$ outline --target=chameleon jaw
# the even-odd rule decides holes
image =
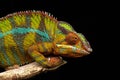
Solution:
[[[74,46],[69,45],[65,45],[61,44],[63,45],[59,44],[56,44],[56,51],[55,49],[57,56],[59,54],[63,56],[72,57],[79,57],[90,54],[91,51],[88,51],[84,49],[80,49]],[[91,49],[90,48],[90,50],[91,50]]]

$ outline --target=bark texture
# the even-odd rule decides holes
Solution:
[[[21,67],[17,69],[10,70],[0,73],[0,80],[22,80],[30,78],[45,71],[54,70],[63,65],[67,63],[65,62],[60,65],[60,66],[53,68],[50,69],[44,68],[41,66],[39,66],[41,65],[35,62],[28,64]]]

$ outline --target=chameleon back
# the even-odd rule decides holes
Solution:
[[[55,33],[55,29],[57,25],[57,20],[54,18],[50,16],[46,13],[38,11],[27,11],[25,12],[20,12],[7,15],[6,17],[0,18],[0,65],[3,67],[7,67],[15,64],[19,64],[19,65],[27,63],[34,61],[33,60],[27,53],[28,47],[39,42],[48,42],[53,41]]]

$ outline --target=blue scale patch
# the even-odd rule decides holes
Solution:
[[[36,29],[28,28],[15,28],[5,33],[0,33],[0,38],[2,38],[7,35],[11,34],[15,35],[13,34],[25,34],[31,32],[36,33],[42,37],[43,41],[50,41],[50,38],[46,31],[41,31]]]

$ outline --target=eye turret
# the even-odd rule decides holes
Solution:
[[[66,42],[71,45],[75,45],[77,42],[78,44],[79,38],[75,33],[71,32],[67,34],[69,35],[66,36]]]

